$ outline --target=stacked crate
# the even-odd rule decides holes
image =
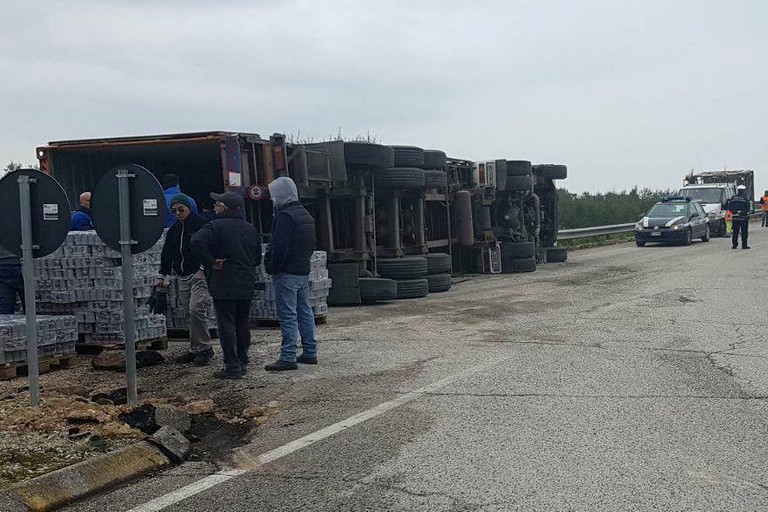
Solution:
[[[61,316],[37,316],[37,339],[38,353],[40,357],[49,356],[54,357],[67,356],[75,353],[75,344],[78,337],[77,324],[74,316],[63,315]],[[0,315],[0,364],[13,363],[27,363],[27,348],[26,317],[21,315]]]
[[[310,287],[310,304],[316,317],[326,315],[328,310],[327,301],[332,282],[328,275],[326,264],[327,258],[326,253],[322,251],[315,251],[311,258],[309,281]],[[256,290],[251,308],[251,321],[266,320],[278,320],[272,278],[266,271],[263,263],[257,268],[256,279]]]
[[[74,315],[81,343],[89,345],[111,345],[124,342],[124,330],[122,278],[120,254],[107,247],[93,231],[83,232],[70,232],[62,246],[49,256],[35,260],[35,275],[37,283],[36,302],[40,313]],[[150,313],[147,302],[159,269],[161,243],[147,251],[133,256],[133,296],[135,329],[134,334],[137,342],[165,337],[166,333],[165,316]]]

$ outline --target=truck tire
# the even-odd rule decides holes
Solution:
[[[430,275],[445,273],[450,273],[452,264],[451,255],[443,253],[432,253],[424,255],[424,257],[427,261],[428,267],[427,273]]]
[[[447,187],[447,175],[444,170],[434,169],[428,169],[424,170],[425,188],[430,189],[443,189]]]
[[[507,176],[521,176],[528,175],[532,174],[532,165],[530,161],[523,161],[507,160],[506,164]]]
[[[424,159],[423,168],[426,169],[442,169],[446,164],[447,158],[445,152],[437,150],[423,150]]]
[[[420,168],[424,166],[424,151],[422,148],[410,146],[390,146],[394,152],[394,167],[418,167]]]
[[[501,242],[501,248],[502,260],[507,259],[511,260],[512,259],[529,258],[535,256],[535,242],[524,242],[520,243],[510,242]]]
[[[562,247],[550,247],[546,249],[546,262],[549,263],[559,262],[563,262],[567,261],[567,250]]]
[[[359,278],[360,299],[363,304],[368,304],[381,301],[388,301],[397,299],[397,282],[391,279],[377,278]]]
[[[535,258],[531,257],[532,258],[512,259],[512,273],[532,272],[536,270],[536,262]]]
[[[377,264],[377,270],[380,276],[384,278],[399,280],[406,279],[406,280],[420,278],[427,275],[428,265],[426,258],[415,256],[407,256],[402,258],[387,258],[378,259]]]
[[[506,191],[511,192],[525,192],[529,193],[533,191],[533,182],[532,177],[529,173],[528,175],[508,175],[506,183]]]
[[[427,275],[428,289],[429,293],[435,293],[444,292],[450,290],[452,283],[451,275],[446,273],[440,273],[442,274]]]
[[[344,155],[346,167],[362,167],[385,168],[394,167],[394,151],[391,147],[382,145],[360,142],[344,142]]]
[[[393,167],[395,168],[380,169],[375,172],[375,186],[388,189],[422,189],[425,185],[425,177],[423,169],[408,167]]]
[[[429,282],[425,277],[420,279],[400,280],[396,280],[397,288],[397,299],[402,299],[419,298],[427,296],[429,292]]]
[[[545,164],[540,164],[535,167],[535,174],[544,178],[555,179],[567,179],[567,165]]]

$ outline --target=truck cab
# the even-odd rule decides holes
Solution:
[[[689,197],[701,203],[708,217],[713,234],[720,236],[725,236],[726,232],[725,213],[725,205],[728,200],[736,194],[736,186],[732,183],[710,183],[706,184],[694,184],[686,185],[679,190],[678,196]]]

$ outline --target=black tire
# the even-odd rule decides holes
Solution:
[[[704,242],[709,242],[709,241],[711,237],[711,233],[708,223],[705,228],[705,232],[704,236],[701,237],[701,241]]]
[[[719,236],[722,237],[727,237],[727,226],[726,222],[723,218],[720,223],[719,230]]]
[[[360,142],[344,142],[344,155],[346,167],[362,167],[385,168],[394,167],[394,151],[391,147],[382,145]]]
[[[539,176],[544,178],[555,179],[567,179],[567,165],[545,164],[540,164],[535,167],[535,173]]]
[[[685,237],[683,241],[683,245],[687,246],[691,245],[692,241],[692,228],[687,228],[686,231]]]
[[[523,176],[532,174],[532,165],[530,161],[521,161],[507,160],[506,163],[507,176]]]
[[[508,175],[506,183],[506,191],[509,192],[533,192],[533,182],[532,177],[529,173],[528,175]]]
[[[429,293],[435,293],[444,292],[450,290],[452,283],[451,275],[446,273],[441,274],[427,275],[428,285],[428,289]]]
[[[445,152],[437,150],[424,150],[423,153],[424,157],[423,168],[426,169],[442,169],[446,164],[447,158]]]
[[[424,170],[425,188],[430,189],[443,189],[447,187],[447,176],[446,172],[438,169],[427,169],[429,170]]]
[[[550,247],[546,249],[546,262],[548,263],[563,262],[567,261],[567,249],[562,247]]]
[[[394,152],[394,167],[418,167],[420,168],[424,166],[424,150],[421,148],[409,146],[390,146]]]
[[[384,278],[399,280],[406,279],[416,279],[427,275],[428,265],[426,258],[415,256],[409,256],[401,258],[387,258],[378,259],[377,264],[377,270],[380,276]]]
[[[375,176],[375,185],[377,188],[398,189],[419,189],[424,188],[425,182],[424,170],[410,167],[396,167],[391,168],[377,170]]]
[[[429,281],[425,278],[420,279],[402,280],[397,280],[397,299],[402,299],[419,298],[427,296],[429,292]]]
[[[443,253],[430,253],[423,256],[427,260],[428,266],[427,274],[431,275],[445,273],[451,271],[451,255]]]
[[[646,243],[647,242],[636,240],[636,246],[639,247],[645,247]]]
[[[397,296],[397,282],[391,279],[375,278],[359,278],[359,284],[361,303],[366,304],[382,301],[396,300]]]
[[[501,242],[501,247],[502,259],[517,259],[534,257],[536,249],[534,242],[524,242],[520,243],[510,242]]]
[[[536,259],[533,257],[529,258],[515,259],[512,260],[512,273],[532,272],[536,270]]]

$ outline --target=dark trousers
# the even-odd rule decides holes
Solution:
[[[22,272],[22,266],[19,264],[0,264],[0,314],[14,314],[18,296],[21,300],[22,306],[24,305],[24,284]]]
[[[239,374],[248,362],[248,351],[251,343],[250,322],[250,314],[251,300],[219,300],[214,298],[213,302],[216,311],[219,339],[224,359],[224,371]]]
[[[734,219],[733,224],[732,245],[734,248],[738,246],[738,238],[740,232],[741,234],[741,243],[742,247],[748,247],[748,233],[749,221],[742,219]]]

